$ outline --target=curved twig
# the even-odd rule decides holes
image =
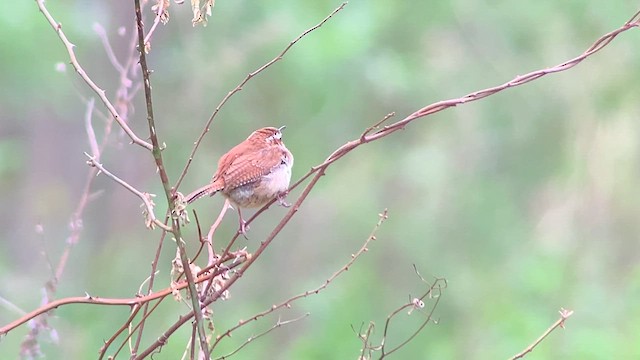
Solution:
[[[63,43],[69,56],[71,63],[78,74],[92,90],[96,93],[113,117],[123,130],[129,137],[133,143],[141,146],[151,151],[153,148],[151,144],[139,138],[129,127],[119,114],[111,102],[106,96],[106,92],[95,84],[77,60],[74,50],[75,45],[70,42],[62,30],[62,25],[54,19],[44,4],[44,0],[36,0],[38,7]]]

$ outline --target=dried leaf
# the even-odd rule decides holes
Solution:
[[[206,27],[208,19],[206,19],[212,15],[212,10],[215,5],[215,0],[206,0],[203,6],[200,5],[200,0],[191,0],[192,10],[194,15],[192,21],[193,26],[200,24]]]
[[[156,4],[151,7],[151,9],[156,15],[160,17],[160,21],[164,24],[168,23],[170,17],[169,14],[168,9],[170,5],[170,1],[168,0],[158,0]]]

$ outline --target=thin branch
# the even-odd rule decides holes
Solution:
[[[561,308],[559,312],[561,317],[552,325],[535,341],[524,350],[518,354],[512,357],[511,360],[521,359],[522,358],[529,353],[532,352],[535,347],[539,344],[552,332],[559,327],[564,328],[564,324],[566,319],[573,315],[574,311],[572,310],[568,310]]]
[[[109,305],[114,306],[133,306],[138,304],[142,304],[171,295],[173,291],[181,290],[187,288],[189,285],[185,280],[176,284],[172,287],[168,287],[156,292],[143,296],[139,296],[131,298],[108,298],[96,297],[88,295],[75,297],[69,297],[55,300],[40,307],[32,311],[4,326],[0,327],[0,336],[4,335],[13,329],[42,314],[64,305],[75,304]],[[201,283],[219,275],[218,271],[210,274],[204,274],[194,279],[194,283]]]
[[[88,172],[84,187],[75,211],[71,216],[70,222],[71,232],[66,241],[66,246],[58,262],[55,273],[55,278],[51,279],[47,285],[55,291],[58,282],[61,278],[72,249],[79,240],[82,227],[82,215],[90,199],[90,190],[98,170],[92,167]],[[94,108],[94,102],[93,98],[87,101],[87,110],[85,114],[85,125],[89,142],[93,156],[99,159],[101,155],[102,150],[106,145],[108,137],[110,133],[111,123],[109,120],[105,125],[105,132],[102,144],[98,147],[92,123],[92,116]]]
[[[632,18],[619,28],[600,37],[596,42],[580,55],[570,60],[564,62],[555,66],[521,75],[504,84],[474,92],[462,97],[438,102],[422,108],[402,120],[385,127],[372,135],[363,137],[359,142],[367,142],[374,141],[391,133],[404,128],[406,125],[416,119],[439,112],[452,107],[481,99],[485,97],[490,96],[507,89],[516,87],[538,79],[549,74],[565,71],[577,65],[590,56],[601,50],[612,41],[615,37],[621,33],[636,27],[640,26],[640,10]],[[338,152],[336,156],[344,154],[345,148]]]
[[[311,314],[306,312],[305,314],[296,318],[284,321],[278,320],[275,324],[268,329],[256,335],[250,336],[244,343],[234,350],[226,355],[217,358],[214,360],[222,360],[227,359],[233,355],[237,353],[251,342],[265,335],[279,327],[293,323],[301,320],[307,317]]]
[[[363,344],[361,350],[361,354],[359,360],[371,359],[371,356],[373,348],[370,346],[370,342],[369,340],[375,328],[375,322],[370,322],[364,335],[361,331],[362,327],[360,329],[357,333]],[[355,333],[355,330],[352,325],[352,329]]]
[[[61,278],[72,250],[79,241],[82,228],[82,214],[92,197],[90,193],[95,177],[99,170],[91,167],[87,174],[85,184],[76,208],[69,222],[71,232],[67,238],[65,248],[59,259],[56,269],[51,279],[44,285],[48,292],[49,301],[54,297],[58,283]],[[92,155],[97,159],[99,159],[110,138],[114,117],[105,115],[94,107],[95,101],[92,97],[88,99],[78,90],[77,94],[86,105],[85,120],[85,127]],[[118,62],[101,26],[97,25],[96,31],[103,41],[103,45],[114,66],[120,73],[120,84],[116,94],[116,102],[121,117],[126,123],[128,114],[127,109],[130,104],[130,99],[127,94],[127,89],[131,86],[131,82],[126,76],[127,71],[133,64],[130,56],[125,68]],[[99,145],[92,122],[94,112],[96,112],[104,119],[103,138]],[[38,327],[47,328],[46,315],[42,314],[37,321],[37,325],[31,327],[31,331],[37,331]]]
[[[93,157],[99,160],[100,158],[100,150],[92,123],[92,116],[95,102],[94,98],[90,98],[87,104],[87,109],[85,115],[85,127],[91,151]]]
[[[161,149],[157,135],[153,110],[151,91],[150,72],[147,65],[145,52],[144,29],[140,0],[134,0],[136,24],[138,39],[139,61],[143,79],[149,133],[152,144],[152,152],[163,187],[168,205],[168,212],[173,213],[175,209],[174,194],[169,181],[163,161]],[[204,354],[204,360],[209,360],[207,336],[205,331],[202,312],[198,294],[194,281],[194,277],[190,270],[190,264],[184,242],[181,235],[180,222],[178,218],[172,218],[172,223],[171,231],[175,237],[180,258],[188,284],[188,289],[191,299],[200,341],[200,345]]]
[[[98,351],[99,356],[98,360],[102,360],[104,357],[106,352],[109,347],[124,330],[129,329],[132,321],[138,313],[142,306],[137,304],[138,305],[134,305],[128,318],[124,323],[108,340],[104,342],[103,346]],[[118,352],[124,347],[124,343],[130,339],[133,333],[130,330],[128,335],[121,346],[117,350],[113,357],[114,358],[116,357]],[[138,293],[141,293],[142,285],[143,287],[146,282],[151,280],[149,276],[140,286]],[[166,298],[162,298],[156,303],[155,307],[156,307]],[[146,306],[148,303],[145,303]]]
[[[385,210],[379,215],[379,219],[363,244],[357,252],[351,255],[349,261],[333,274],[321,285],[314,289],[306,291],[297,295],[291,297],[281,302],[280,304],[271,306],[270,308],[254,315],[248,319],[239,321],[239,323],[217,336],[215,341],[211,348],[212,351],[224,337],[230,337],[232,332],[245,325],[248,323],[255,321],[281,308],[289,308],[291,303],[302,298],[308,297],[313,294],[317,294],[323,290],[334,280],[343,273],[347,271],[356,260],[364,253],[368,250],[369,243],[376,239],[376,234],[381,225],[388,217],[387,209],[383,209]]]
[[[195,358],[195,351],[196,345],[195,347],[196,342],[197,328],[195,322],[192,326],[190,340],[189,338],[189,343],[188,347],[190,347],[190,360],[194,360]],[[185,353],[186,351],[188,349],[185,349]]]
[[[364,141],[367,135],[373,131],[379,129],[379,126],[395,115],[395,111],[384,116],[382,119],[366,129],[365,130],[361,135],[360,137],[361,141]]]
[[[114,333],[109,339],[105,341],[102,347],[98,350],[99,358],[97,359],[101,360],[103,359],[107,349],[115,340],[119,335],[127,329],[141,308],[139,305],[134,305],[126,322],[118,329]]]
[[[192,265],[198,258],[202,252],[206,244],[206,242],[202,234],[202,230],[198,215],[195,209],[192,210],[195,220],[196,224],[196,228],[200,245],[194,256],[192,257],[191,261]]]
[[[154,283],[156,278],[157,270],[165,238],[168,233],[163,231],[159,239],[158,244],[156,248],[156,253],[151,265],[151,273],[148,279],[147,295],[151,295],[153,292]],[[144,330],[145,324],[145,320],[158,306],[154,306],[153,308],[149,309],[150,303],[145,303],[143,306],[143,314],[142,318],[140,322],[136,328],[138,328],[138,334],[131,352],[132,356],[136,353],[139,347],[142,340],[142,335]],[[169,213],[167,211],[167,218],[165,224],[168,222],[169,216],[168,218]],[[142,293],[140,290],[140,294]]]
[[[135,343],[132,345],[132,338],[136,331],[139,335],[141,333],[144,326],[144,321],[150,316],[152,312],[160,306],[160,304],[167,298],[166,296],[160,298],[151,308],[148,312],[143,314],[141,321],[135,326],[132,326],[132,319],[129,319],[124,323],[125,329],[128,329],[128,333],[114,353],[111,358],[115,359],[121,350],[128,344],[129,348],[130,354],[135,354],[138,345],[137,338]],[[105,344],[104,350],[100,355],[99,360],[103,358],[107,348],[108,344]],[[151,304],[151,302],[145,302],[143,306],[147,306]],[[112,336],[114,342],[116,338]]]
[[[164,25],[168,20],[168,12],[165,6],[165,0],[161,0],[157,1],[156,5],[152,6],[152,10],[156,11],[156,16],[152,25],[150,29],[144,38],[144,42],[145,50],[148,50],[150,47],[150,40],[158,25],[162,21]],[[168,0],[167,3],[168,6]]]
[[[411,299],[411,301],[403,305],[390,314],[386,320],[380,349],[381,353],[380,360],[403,347],[414,339],[433,318],[433,314],[439,303],[442,294],[442,290],[447,287],[447,283],[446,279],[436,278],[433,284],[431,284],[426,292],[421,297]],[[390,327],[391,320],[402,311],[409,308],[409,314],[415,309],[420,309],[424,308],[424,303],[422,300],[427,297],[436,299],[435,300],[427,316],[420,326],[408,337],[402,342],[390,350],[385,352],[385,347]],[[423,281],[425,280],[418,274]],[[444,281],[444,285],[440,284]],[[433,293],[437,290],[437,294]]]
[[[57,264],[54,272],[52,263],[47,255],[47,263],[52,272],[51,277],[45,284],[43,291],[44,295],[43,302],[50,302],[55,296],[59,282],[62,277],[63,273],[72,250],[79,241],[83,226],[82,216],[86,207],[91,199],[90,191],[98,170],[92,167],[88,172],[78,203],[74,212],[71,214],[69,222],[70,233],[66,240],[66,244]],[[107,118],[104,129],[104,137],[101,145],[99,146],[93,129],[92,122],[95,100],[92,98],[86,101],[85,126],[87,132],[88,140],[94,156],[99,157],[102,150],[106,145],[110,132],[112,122],[112,118]],[[29,332],[22,343],[21,348],[24,350],[32,348],[37,344],[37,335],[41,329],[48,329],[52,331],[48,323],[48,316],[51,314],[41,314],[32,325]]]
[[[212,265],[214,262],[216,256],[213,245],[213,239],[215,232],[221,223],[222,220],[225,215],[227,210],[231,207],[230,201],[225,198],[224,204],[218,216],[210,228],[208,232],[206,240],[208,251],[208,265]]]
[[[397,308],[388,315],[385,324],[381,340],[379,345],[372,345],[370,340],[376,323],[370,322],[365,333],[362,332],[362,325],[357,334],[362,344],[359,360],[370,360],[374,351],[381,351],[379,359],[383,359],[406,345],[414,339],[424,328],[430,322],[438,323],[433,318],[433,314],[439,303],[442,294],[442,290],[447,287],[446,279],[436,278],[432,284],[425,281],[416,269],[416,273],[420,278],[424,282],[428,285],[427,291],[420,297],[412,297],[409,302],[404,304]],[[435,298],[434,302],[421,325],[415,329],[411,335],[390,350],[386,350],[387,340],[389,336],[391,320],[407,309],[408,309],[408,315],[412,314],[414,310],[422,311],[426,305],[423,301],[427,296],[431,299]],[[355,330],[352,325],[352,329],[356,332]]]
[[[109,41],[108,37],[104,28],[101,24],[94,22],[93,29],[102,41],[103,47],[105,49],[107,56],[111,63],[114,68],[120,73],[122,73],[126,71],[125,67],[120,63]]]
[[[344,2],[320,22],[314,26],[306,30],[286,46],[283,51],[274,58],[246,76],[242,81],[221,100],[208,120],[205,124],[204,128],[195,142],[186,164],[174,187],[177,190],[186,175],[196,153],[205,135],[209,132],[211,124],[221,109],[232,96],[242,90],[246,83],[263,71],[282,59],[285,55],[297,42],[310,33],[322,26],[337,13],[343,9],[348,3]]]
[[[92,156],[85,152],[85,154],[89,159],[87,162],[88,165],[96,168],[110,178],[141,199],[146,209],[147,221],[146,219],[147,227],[152,227],[154,224],[162,229],[166,231],[172,231],[172,229],[160,221],[155,217],[154,210],[155,205],[151,199],[151,197],[155,195],[140,191],[104,168],[105,167]]]
[[[63,43],[69,56],[71,63],[79,75],[98,96],[116,121],[129,137],[133,143],[142,146],[148,150],[152,150],[152,145],[138,137],[129,127],[106,96],[106,92],[96,85],[79,63],[76,57],[74,50],[75,45],[70,42],[62,30],[62,24],[58,23],[52,16],[46,7],[43,0],[36,0],[38,7]]]
[[[367,135],[367,130],[357,139],[348,142],[336,150],[321,164],[314,167],[291,186],[289,192],[294,189],[311,176],[315,175],[296,202],[250,260],[240,271],[239,277],[242,273],[262,252],[264,244],[268,245],[297,211],[299,207],[326,169],[330,165],[358,147],[365,144],[378,140],[398,130],[402,129],[410,123],[420,118],[442,111],[451,107],[480,99],[487,96],[493,95],[505,89],[516,87],[537,79],[547,74],[567,70],[604,47],[620,33],[640,25],[639,12],[621,27],[601,37],[586,51],[581,55],[571,60],[554,67],[532,72],[522,76],[518,76],[513,80],[502,85],[481,90],[459,98],[439,102],[426,106],[401,120],[386,126],[372,134]],[[276,201],[275,198],[257,211],[246,223],[248,224]],[[233,277],[228,284],[235,282],[237,278]],[[381,121],[388,119],[389,115]],[[566,64],[574,64],[569,66]]]
[[[14,312],[20,315],[24,315],[27,313],[15,304],[1,296],[0,297],[0,305],[1,305],[7,310],[13,311]]]
[[[230,201],[227,199],[225,199],[224,205],[215,221],[210,228],[206,238],[205,243],[207,247],[207,267],[214,267],[228,254],[229,248],[225,249],[226,251],[218,258],[215,252],[213,244],[213,237],[216,230],[219,226],[226,212],[230,207]],[[204,300],[209,292],[214,282],[212,278],[203,288],[201,295],[201,300]]]

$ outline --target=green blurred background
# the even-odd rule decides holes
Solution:
[[[232,291],[230,300],[214,305],[216,326],[220,331],[295,294],[319,286],[360,247],[385,207],[390,217],[365,255],[322,293],[293,303],[292,308],[246,327],[224,342],[217,355],[226,354],[249,337],[274,325],[279,314],[284,321],[310,311],[310,317],[274,331],[233,356],[238,359],[357,359],[361,343],[351,328],[373,320],[377,325],[373,340],[379,340],[386,315],[425,288],[411,268],[414,263],[424,276],[446,277],[449,284],[435,313],[439,325],[431,325],[393,357],[399,359],[495,359],[516,355],[556,320],[561,306],[575,311],[564,330],[553,333],[527,359],[640,359],[640,189],[640,50],[640,33],[633,29],[574,69],[412,123],[406,130],[358,149],[332,166],[286,229]],[[222,109],[180,190],[187,192],[209,180],[219,156],[258,127],[287,125],[285,141],[295,155],[294,180],[390,111],[399,119],[425,105],[505,82],[520,74],[561,63],[580,54],[603,34],[620,26],[637,10],[635,1],[353,1],[339,15],[295,46],[284,60],[254,79]],[[84,126],[85,99],[94,96],[69,66],[61,73],[55,66],[69,61],[63,46],[32,1],[0,3],[1,80],[0,97],[0,227],[0,296],[27,312],[39,306],[43,285],[50,277],[47,258],[56,264],[70,232],[68,222],[77,204],[88,169],[83,152],[90,151]],[[156,31],[150,55],[156,121],[169,175],[174,183],[202,126],[222,97],[250,72],[278,54],[289,41],[327,15],[339,1],[218,1],[207,27],[192,27],[189,5],[171,5],[171,21]],[[145,230],[137,198],[101,175],[92,190],[99,193],[84,211],[81,239],[72,252],[55,296],[131,297],[149,274],[159,232]],[[103,25],[120,59],[128,52],[134,15],[132,2],[48,1],[47,6],[75,46],[78,59],[89,74],[112,98],[120,80],[92,26]],[[45,334],[41,339],[42,352],[50,359],[94,359],[101,345],[126,319],[129,308],[73,305],[59,308],[50,322],[60,336],[57,345]],[[160,185],[150,154],[131,144],[116,128],[103,155],[103,165],[142,190],[159,194],[157,214],[165,214]],[[147,328],[143,345],[151,342],[188,309],[168,300]],[[248,241],[238,243],[252,251],[286,212],[276,206],[252,225]],[[400,315],[386,342],[391,345],[404,339],[426,314]],[[179,359],[188,341],[189,327],[177,332],[154,359]],[[21,326],[0,341],[1,358],[16,358],[28,326]],[[136,97],[128,119],[141,138],[147,134],[142,96]],[[223,202],[219,197],[195,203],[201,219],[209,225]],[[157,289],[166,287],[175,246],[169,241],[162,256]],[[238,226],[233,212],[223,222],[217,242],[228,239]],[[6,305],[0,306],[0,324],[16,319],[20,314]],[[194,222],[185,232],[191,250],[197,248]],[[93,117],[99,140],[104,119]],[[153,14],[146,8],[147,26]]]

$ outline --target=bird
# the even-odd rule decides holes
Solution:
[[[283,206],[288,206],[284,200],[289,187],[294,159],[292,154],[282,141],[282,131],[285,126],[279,128],[265,127],[254,131],[248,138],[231,149],[219,159],[217,169],[209,183],[195,190],[183,198],[188,205],[207,195],[212,196],[219,192],[237,209],[240,223],[240,234],[246,234],[246,223],[242,216],[241,208],[258,208],[277,198]]]

